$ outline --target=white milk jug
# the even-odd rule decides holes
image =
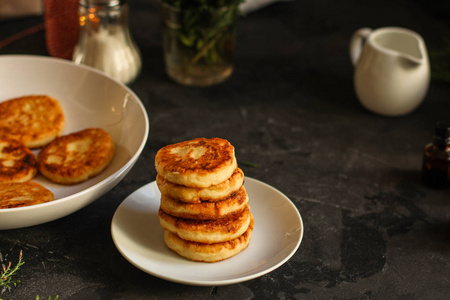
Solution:
[[[361,104],[369,110],[382,115],[391,116],[400,116],[410,113],[421,104],[427,92],[430,79],[430,66],[425,44],[421,36],[411,30],[394,27],[387,27],[374,30],[367,28],[361,28],[353,34],[350,44],[350,58],[355,68],[354,83],[356,94]]]

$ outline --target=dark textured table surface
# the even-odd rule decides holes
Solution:
[[[160,22],[156,2],[152,0],[131,1],[131,30],[143,55],[143,72],[131,87],[146,107],[150,122],[150,134],[146,147],[134,168],[115,188],[90,205],[71,215],[49,223],[28,228],[0,231],[0,252],[4,261],[16,262],[21,249],[26,262],[17,273],[18,285],[0,294],[1,299],[45,299],[58,295],[62,299],[447,299],[450,291],[450,190],[435,190],[422,185],[420,174],[424,145],[430,142],[436,120],[450,119],[450,84],[433,79],[424,103],[411,114],[401,117],[383,117],[369,112],[359,104],[353,89],[353,71],[348,52],[349,39],[354,31],[362,27],[403,26],[422,34],[430,52],[439,48],[450,33],[448,16],[421,1],[385,0],[375,2],[310,0],[280,2],[240,18],[234,74],[224,84],[207,88],[190,88],[175,84],[165,76],[162,54]],[[196,287],[169,282],[143,272],[126,261],[115,247],[110,234],[111,219],[119,204],[134,191],[155,179],[154,157],[157,150],[168,144],[197,137],[225,137],[235,146],[238,162],[251,162],[256,165],[240,164],[246,175],[268,183],[287,195],[297,207],[304,221],[304,238],[298,250],[289,261],[274,271],[253,280],[226,286]],[[47,55],[44,30],[7,44],[0,50],[0,54],[30,54]],[[0,21],[0,40],[42,22],[42,17]]]

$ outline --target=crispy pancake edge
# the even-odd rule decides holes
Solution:
[[[250,223],[250,213],[248,205],[242,212],[234,214],[218,220],[209,220],[203,221],[178,218],[167,214],[160,209],[159,214],[160,223],[162,228],[170,232],[175,234],[182,239],[185,240],[209,244],[228,241],[238,237],[246,231]]]
[[[254,226],[254,220],[252,215],[247,231],[236,239],[221,243],[207,244],[187,241],[180,238],[178,236],[167,231],[164,231],[164,241],[167,247],[179,255],[193,261],[213,263],[227,259],[240,253],[247,248],[250,243],[252,233]]]
[[[171,215],[178,217],[189,219],[203,220],[210,219],[217,219],[222,218],[230,214],[238,212],[245,208],[249,200],[244,185],[242,185],[240,189],[232,194],[224,200],[216,202],[210,202],[206,201],[194,204],[190,203],[185,203],[171,198],[161,193],[161,199],[160,206],[163,211]]]
[[[203,201],[217,202],[225,199],[230,196],[230,194],[238,190],[244,184],[244,172],[239,168],[236,169],[230,178],[219,184],[204,188],[189,187],[173,183],[167,180],[157,173],[156,182],[161,193],[179,201],[189,203],[200,203]]]
[[[0,148],[2,156],[9,156],[9,158],[0,158],[0,183],[19,182],[24,182],[29,181],[34,178],[38,171],[37,160],[32,151],[19,141],[6,138],[0,138],[0,144],[6,144],[4,147]],[[14,165],[7,165],[12,160]]]

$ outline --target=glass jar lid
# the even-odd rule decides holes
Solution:
[[[93,7],[98,6],[111,7],[119,5],[124,3],[126,1],[122,0],[79,0],[79,4],[86,7]]]

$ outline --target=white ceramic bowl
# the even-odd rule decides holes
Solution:
[[[56,200],[51,202],[27,207],[4,209],[0,209],[0,229],[15,229],[45,223],[68,215],[86,206],[113,188],[132,168],[142,151],[147,140],[149,128],[148,116],[144,107],[140,100],[128,87],[92,68],[81,65],[77,65],[69,61],[47,57],[20,55],[0,55],[0,102],[16,97],[33,94],[45,94],[58,99],[63,109],[66,119],[66,125],[63,135],[78,131],[90,127],[100,127],[110,133],[115,143],[116,149],[115,155],[110,165],[100,174],[82,183],[70,186],[56,184],[39,175],[33,180],[42,184],[53,192]],[[36,154],[40,150],[33,150]]]

